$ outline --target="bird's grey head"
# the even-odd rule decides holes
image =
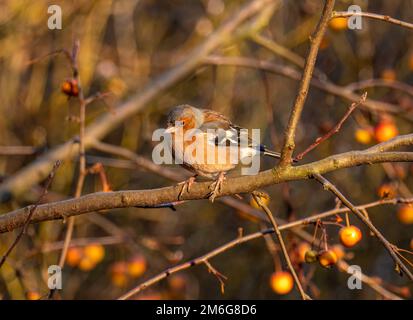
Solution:
[[[203,121],[203,115],[202,111],[196,108],[189,105],[179,105],[172,109],[169,113],[167,119],[167,124],[168,128],[173,127],[178,123],[184,127],[193,128],[198,128],[202,125]]]

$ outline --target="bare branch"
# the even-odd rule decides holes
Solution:
[[[292,155],[295,148],[295,133],[307,96],[318,53],[319,47],[326,30],[331,14],[333,10],[335,1],[333,0],[326,0],[325,3],[321,18],[317,26],[313,36],[311,36],[311,44],[304,68],[302,77],[300,83],[299,90],[293,105],[285,134],[284,143],[281,155],[280,166],[283,167],[291,166]]]

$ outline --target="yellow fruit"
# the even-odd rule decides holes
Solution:
[[[84,253],[85,257],[86,257],[96,264],[102,261],[105,255],[105,250],[103,246],[99,244],[93,244],[86,246],[84,249]]]
[[[336,255],[338,260],[343,259],[345,255],[345,251],[343,247],[341,245],[337,244],[331,247],[331,249]]]
[[[38,292],[34,291],[28,291],[26,294],[27,301],[28,300],[38,300],[42,297],[41,296]]]
[[[372,134],[369,130],[365,129],[357,129],[355,132],[355,140],[362,144],[367,144],[371,143],[372,138]]]
[[[405,224],[413,224],[413,206],[411,205],[404,205],[400,207],[397,213],[397,218],[398,216],[399,221]]]
[[[330,20],[329,25],[330,28],[335,31],[339,31],[344,30],[348,28],[348,25],[347,18],[343,17],[337,17],[339,18],[334,18]]]
[[[317,261],[318,255],[316,251],[312,250],[308,250],[305,254],[305,262],[308,263],[312,263],[316,261]]]
[[[127,264],[127,271],[129,275],[136,278],[137,277],[141,276],[146,270],[146,261],[144,257],[140,255],[138,255],[131,259]]]
[[[332,266],[336,264],[338,259],[336,254],[331,250],[326,250],[328,251],[324,251],[319,254],[318,258],[320,265],[326,268],[330,268]]]
[[[95,268],[96,267],[96,263],[88,257],[84,256],[80,261],[78,265],[78,268],[83,271],[89,271]]]
[[[268,206],[270,201],[270,197],[267,193],[261,192],[263,194],[260,197],[261,202],[265,205]],[[250,204],[253,208],[257,209],[261,209],[261,208],[258,203],[257,203],[253,197],[251,197]]]
[[[342,244],[346,247],[352,247],[358,243],[362,238],[362,234],[360,230],[360,229],[355,226],[347,226],[342,228],[341,228],[339,232],[339,237]]]
[[[79,263],[82,258],[83,254],[83,250],[80,248],[74,247],[70,247],[67,252],[66,259],[67,264],[72,267],[74,267],[78,266]]]
[[[270,285],[273,291],[277,293],[278,294],[283,295],[287,294],[293,289],[294,283],[293,278],[289,272],[281,271],[277,272],[275,272],[271,275],[270,280]]]
[[[389,121],[385,121],[378,124],[375,128],[375,139],[379,142],[384,142],[389,140],[393,138],[398,135],[398,130],[396,126],[393,122]]]
[[[377,192],[379,197],[382,198],[391,198],[395,197],[396,193],[396,191],[392,185],[390,184],[382,184],[379,188]]]
[[[298,245],[297,250],[299,261],[300,263],[306,262],[305,256],[306,258],[306,254],[310,249],[311,251],[311,247],[307,242],[303,242]]]

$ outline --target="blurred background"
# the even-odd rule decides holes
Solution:
[[[64,55],[45,55],[63,48],[70,50],[75,39],[80,40],[79,73],[86,96],[99,92],[111,92],[109,96],[95,101],[87,107],[87,125],[101,114],[113,112],[113,108],[141,89],[152,79],[172,66],[200,43],[245,2],[236,0],[151,0],[53,1],[63,9],[63,30],[48,30],[47,25],[49,1],[2,0],[0,8],[0,146],[26,146],[25,155],[0,154],[0,181],[10,176],[48,150],[65,142],[78,133],[79,101],[62,93],[61,84],[72,76],[70,65]],[[176,210],[131,208],[78,216],[64,276],[62,299],[112,299],[167,268],[199,256],[237,237],[239,228],[246,234],[262,229],[263,225],[245,214],[219,202],[212,204],[205,200],[181,204]],[[394,136],[412,132],[411,110],[413,106],[413,31],[380,21],[364,19],[362,30],[348,30],[346,19],[333,19],[320,48],[317,66],[320,77],[360,95],[367,90],[369,98],[395,105],[402,112],[389,114],[363,108],[355,111],[338,134],[319,146],[302,161],[308,162],[346,151],[362,149]],[[261,128],[263,143],[275,150],[280,150],[283,133],[299,82],[283,76],[245,68],[209,65],[200,68],[109,134],[103,142],[124,147],[150,160],[154,144],[151,139],[153,130],[164,126],[167,109],[185,103],[220,111],[245,128]],[[300,298],[295,290],[283,295],[275,293],[269,280],[274,271],[286,269],[272,240],[260,238],[237,247],[211,260],[214,267],[226,276],[225,292],[221,293],[219,281],[202,265],[196,266],[168,278],[140,293],[136,298],[153,299],[286,299]],[[308,37],[317,24],[323,1],[301,0],[297,1],[281,1],[268,24],[258,34],[288,51],[287,58],[276,54],[251,36],[221,47],[213,53],[228,57],[241,56],[270,61],[301,72],[300,64],[308,49]],[[65,230],[63,221],[50,221],[31,226],[0,271],[0,299],[37,299],[47,295],[47,266],[57,263]],[[387,164],[358,167],[335,172],[327,176],[357,205],[389,197],[411,197],[413,167],[409,164]],[[291,221],[335,208],[335,199],[314,181],[301,181],[273,186],[263,190],[270,195],[269,207],[277,217]],[[344,252],[347,263],[360,265],[366,274],[376,278],[384,287],[405,298],[411,298],[406,280],[395,274],[393,261],[377,240],[351,216],[351,223],[360,227],[364,238],[358,245]],[[297,134],[297,152],[302,151],[318,137],[332,128],[346,112],[350,101],[313,87],[310,92]],[[303,264],[297,256],[294,261],[311,296],[321,299],[372,299],[383,298],[365,284],[362,290],[348,290],[347,277],[337,266],[327,269],[315,264]],[[88,165],[101,163],[111,190],[157,188],[175,183],[156,174],[143,170],[130,160],[94,150],[87,150]],[[384,205],[369,209],[370,218],[392,243],[409,250],[413,236],[413,208],[393,205]],[[335,9],[344,11],[354,3],[366,11],[388,15],[409,22],[413,22],[413,0],[346,1],[336,1]],[[46,201],[53,201],[72,196],[77,178],[78,160],[67,161],[58,169]],[[1,214],[35,202],[43,189],[40,185],[21,196],[0,205]],[[102,174],[90,174],[86,180],[83,194],[102,190]],[[285,231],[284,236],[291,254],[297,253],[302,241],[293,234]],[[338,225],[328,224],[326,230],[330,247],[339,243]],[[0,235],[0,254],[5,251],[17,235],[16,231]],[[263,159],[263,169],[274,165],[271,159]],[[181,167],[169,166],[178,173],[185,172]],[[249,195],[244,195],[242,202],[250,203]],[[303,228],[312,235],[314,226]]]

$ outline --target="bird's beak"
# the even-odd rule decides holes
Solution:
[[[164,131],[169,134],[176,132],[174,131],[176,131],[176,127],[173,126],[168,128]]]

